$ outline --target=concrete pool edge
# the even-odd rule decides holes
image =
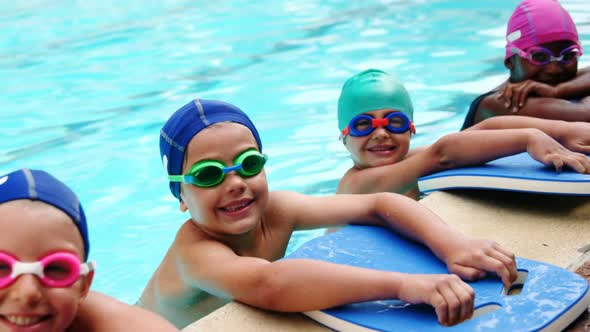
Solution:
[[[577,196],[563,196],[523,194],[509,192],[466,190],[459,190],[448,192],[436,192],[419,201],[439,215],[448,223],[473,236],[490,238],[511,249],[517,256],[546,262],[572,270],[580,269],[590,258],[590,221],[590,198]],[[233,301],[182,330],[187,332],[204,331],[246,331],[332,331],[299,314],[286,314],[259,310]],[[585,317],[574,328],[576,332],[578,326],[587,326],[589,318]]]

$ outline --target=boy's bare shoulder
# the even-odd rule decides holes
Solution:
[[[337,191],[338,194],[348,194],[353,193],[357,190],[352,190],[352,188],[358,188],[362,181],[362,176],[358,177],[360,170],[354,167],[352,167],[343,175],[338,184]]]
[[[269,194],[269,199],[268,204],[265,210],[263,219],[265,223],[270,224],[279,223],[283,225],[292,219],[294,211],[295,211],[301,206],[302,202],[307,196],[302,194],[290,191],[271,191]]]
[[[422,154],[420,153],[425,153],[429,147],[430,146],[419,146],[421,147],[417,147],[410,150],[404,159],[404,160]]]
[[[183,223],[177,232],[175,240],[172,246],[176,246],[186,244],[194,243],[201,240],[206,240],[211,238],[204,232],[190,219]]]
[[[101,293],[91,291],[81,305],[77,315],[74,321],[68,330],[70,332],[84,332],[140,331],[151,331],[157,332],[179,331],[172,324],[163,318],[147,310],[121,302],[111,297]]]

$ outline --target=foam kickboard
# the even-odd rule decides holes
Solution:
[[[498,159],[479,166],[457,168],[443,171],[421,177],[418,182],[421,193],[427,193],[438,190],[459,189],[483,189],[516,191],[536,193],[571,195],[590,195],[590,175],[577,173],[571,169],[566,167],[559,173],[552,167],[546,166],[530,157],[527,152],[516,155]]]
[[[319,311],[307,312],[305,314],[320,323],[338,331],[560,331],[578,317],[590,304],[590,295],[588,282],[580,276],[570,271],[548,264],[517,257],[517,266],[519,273],[519,279],[513,287],[522,287],[520,295],[507,295],[500,279],[496,276],[469,283],[476,293],[474,318],[449,328],[439,324],[433,308],[427,305],[411,305],[398,300],[379,301],[356,303]],[[304,244],[284,259],[315,259],[334,263],[387,271],[395,271],[407,273],[426,273],[431,274],[448,273],[445,265],[426,247],[381,227],[352,225],[330,234],[312,240]]]

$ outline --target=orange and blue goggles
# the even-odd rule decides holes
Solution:
[[[411,121],[404,113],[398,112],[393,112],[388,114],[383,118],[375,118],[366,114],[361,114],[356,116],[350,121],[348,126],[341,132],[343,136],[349,135],[355,137],[360,137],[370,135],[377,127],[383,127],[390,132],[395,134],[402,133],[410,130],[412,134],[416,133],[415,128]]]

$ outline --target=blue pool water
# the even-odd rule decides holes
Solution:
[[[73,187],[80,195],[90,220],[91,258],[99,263],[93,288],[134,303],[172,240],[179,225],[188,217],[179,213],[178,204],[169,193],[158,153],[158,130],[173,111],[195,97],[223,99],[244,108],[257,125],[270,160],[267,170],[271,189],[294,190],[314,195],[334,193],[339,178],[351,164],[338,138],[335,110],[339,90],[346,77],[371,66],[398,73],[409,89],[415,105],[417,133],[412,146],[421,146],[459,128],[471,99],[506,78],[502,62],[504,25],[517,1],[505,0],[352,1],[348,0],[252,1],[127,1],[125,5],[112,0],[1,1],[0,7],[0,174],[22,167],[46,169]],[[590,48],[590,6],[586,0],[562,1],[577,22],[583,45]],[[317,231],[297,234],[290,248],[316,235]],[[590,64],[582,57],[582,66]]]

